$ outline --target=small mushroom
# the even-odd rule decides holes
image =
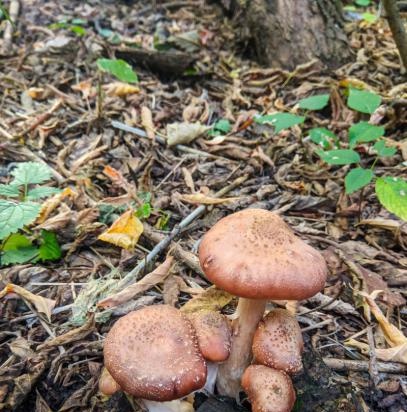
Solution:
[[[231,329],[227,319],[220,313],[212,311],[201,311],[197,312],[194,312],[187,315],[193,325],[197,335],[200,350],[204,358],[212,362],[224,362],[228,357],[230,352],[231,340]]]
[[[244,372],[241,383],[244,390],[247,394],[251,402],[253,412],[290,412],[294,405],[296,397],[294,389],[290,378],[286,373],[261,365],[251,365]]]
[[[121,391],[121,389],[117,382],[116,382],[105,367],[102,370],[101,375],[99,379],[99,391],[103,394],[107,396],[110,396],[117,392]]]
[[[281,309],[274,309],[265,316],[260,322],[254,336],[252,348],[255,362],[290,374],[299,373],[302,369],[302,364],[301,355],[304,347],[302,335],[300,327],[297,321],[287,310]]]
[[[240,380],[244,370],[250,364],[252,342],[257,325],[263,316],[267,300],[302,300],[313,296],[323,288],[327,273],[327,267],[324,259],[320,253],[297,237],[283,220],[275,213],[259,209],[246,209],[223,218],[206,233],[199,246],[199,260],[206,277],[220,288],[240,297],[235,318],[232,324],[233,336],[231,352],[227,361],[220,365],[217,386],[219,393],[237,398],[240,388]]]
[[[156,305],[147,307],[130,313],[118,320],[109,332],[105,340],[104,349],[105,366],[113,378],[124,391],[138,398],[161,402],[179,399],[204,386],[207,372],[206,364],[199,350],[197,338],[193,327],[189,320],[179,311],[171,306],[163,305]]]

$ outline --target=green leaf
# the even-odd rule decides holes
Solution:
[[[86,33],[86,29],[84,27],[77,25],[73,25],[69,26],[70,31],[71,31],[80,37],[85,35]]]
[[[384,140],[379,140],[379,141],[375,143],[373,147],[374,149],[380,157],[390,157],[394,155],[397,151],[398,150],[394,147],[387,147]]]
[[[219,119],[215,124],[213,128],[218,131],[222,132],[225,134],[229,133],[231,130],[231,125],[228,119]]]
[[[350,194],[362,188],[370,183],[374,177],[374,173],[369,169],[364,169],[359,167],[354,169],[353,169],[346,175],[345,180],[345,184],[346,194]]]
[[[12,170],[11,175],[14,176],[14,180],[11,183],[14,185],[23,185],[43,183],[51,178],[51,169],[46,165],[42,163],[38,162],[24,162],[20,163]]]
[[[375,188],[376,194],[381,204],[388,210],[393,213],[400,218],[407,221],[407,181],[400,178],[392,177],[386,177],[382,178],[377,178]]]
[[[381,97],[374,93],[367,91],[350,88],[349,93],[347,104],[350,108],[358,111],[363,113],[372,114],[380,105],[381,101]]]
[[[321,158],[321,159],[330,164],[335,165],[345,165],[360,162],[360,157],[358,153],[352,150],[348,149],[340,149],[327,151],[318,150],[317,153]]]
[[[3,246],[2,245],[1,264],[4,265],[19,263],[24,263],[33,259],[38,253],[38,249],[32,245],[31,241],[27,237],[17,233],[9,236]]]
[[[362,16],[363,20],[369,23],[374,23],[377,19],[378,18],[376,14],[369,13],[365,12],[367,13],[363,13]]]
[[[147,218],[151,215],[152,209],[150,203],[145,203],[139,207],[136,212],[136,216],[139,218]]]
[[[15,232],[34,221],[38,215],[41,207],[39,204],[31,202],[23,202],[19,203],[7,200],[0,199],[0,239],[3,239],[10,234]]]
[[[132,83],[137,83],[138,79],[137,74],[133,71],[132,67],[125,61],[121,59],[111,59],[101,58],[97,60],[97,65],[100,70],[107,72],[111,74],[123,82]]]
[[[19,186],[20,185],[6,184],[0,184],[0,195],[2,195],[8,197],[17,197],[20,195]]]
[[[151,202],[152,195],[151,192],[138,192],[137,194],[138,198],[144,202],[144,203],[148,203]]]
[[[60,258],[62,253],[61,254],[61,249],[56,237],[55,233],[43,230],[41,232],[41,245],[39,248],[39,260],[45,261],[52,260],[56,260]]]
[[[355,0],[355,4],[356,4],[361,7],[366,7],[370,5],[371,1],[372,0]]]
[[[29,200],[33,200],[48,197],[57,193],[60,193],[61,191],[60,189],[52,187],[35,187],[37,188],[30,189],[27,194],[26,199]]]
[[[338,140],[334,133],[329,130],[325,128],[314,128],[309,131],[309,135],[311,140],[312,141],[320,146],[325,149],[329,149],[332,145],[332,141],[336,141]]]
[[[350,147],[353,147],[359,143],[363,142],[367,142],[375,140],[383,136],[385,132],[384,127],[372,125],[367,122],[360,122],[351,126],[349,130],[349,137]]]
[[[76,25],[83,26],[87,25],[88,21],[86,19],[80,18],[73,18],[71,21],[72,24]]]
[[[275,132],[278,133],[282,130],[287,129],[295,125],[303,123],[305,120],[305,116],[299,116],[289,113],[275,113],[275,114],[259,116],[255,118],[255,122],[261,124],[265,124],[269,123],[275,127]]]
[[[321,95],[317,95],[306,98],[299,101],[299,106],[301,109],[312,110],[320,110],[327,106],[330,96],[329,94],[319,94]]]

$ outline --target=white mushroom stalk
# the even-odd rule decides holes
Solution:
[[[143,399],[143,403],[148,412],[194,412],[193,405],[186,401],[181,400],[177,400],[165,402],[160,402],[147,400]]]
[[[220,393],[235,397],[239,392],[240,388],[240,380],[244,371],[250,363],[252,358],[252,353],[251,349],[254,335],[258,324],[263,317],[267,301],[265,300],[259,300],[240,298],[238,304],[235,315],[237,315],[232,324],[233,331],[231,351],[229,357],[224,363],[219,366],[219,370],[217,383],[217,387]]]

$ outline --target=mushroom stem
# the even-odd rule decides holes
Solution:
[[[160,402],[147,400],[143,399],[144,405],[149,412],[192,412],[194,407],[188,402],[180,400],[177,400],[165,402]]]
[[[238,304],[236,311],[236,317],[232,323],[233,332],[230,356],[224,363],[220,365],[217,381],[217,388],[220,394],[232,397],[237,398],[241,389],[241,378],[244,371],[250,363],[252,358],[252,353],[251,349],[254,335],[259,322],[263,317],[267,301],[265,300],[257,300],[244,298],[240,298]]]

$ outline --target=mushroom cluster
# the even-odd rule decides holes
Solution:
[[[204,236],[199,247],[199,257],[201,266],[207,278],[214,284],[239,298],[235,318],[232,324],[233,336],[230,355],[226,362],[220,365],[217,383],[217,388],[221,394],[237,398],[242,385],[252,402],[253,411],[272,412],[289,412],[293,407],[295,396],[291,381],[287,374],[295,373],[302,369],[301,354],[303,347],[301,332],[297,321],[285,310],[274,310],[262,320],[268,300],[301,300],[309,298],[319,292],[324,286],[327,274],[326,262],[320,253],[296,236],[284,221],[275,213],[259,209],[247,209],[228,216],[217,222]],[[269,403],[266,399],[274,399],[273,391],[281,395],[280,402]],[[262,381],[265,392],[261,392],[258,387]],[[261,365],[250,365],[254,353],[254,363]]]

